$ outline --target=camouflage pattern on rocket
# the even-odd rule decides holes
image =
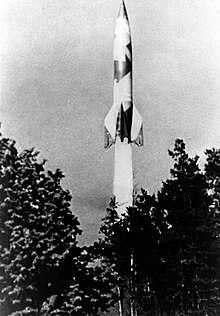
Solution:
[[[114,45],[114,103],[105,119],[105,148],[109,148],[116,141],[116,137],[119,136],[122,143],[126,137],[129,144],[133,142],[139,146],[143,146],[143,137],[142,118],[133,103],[132,88],[132,54],[131,35],[129,22],[127,13],[124,2],[122,1],[116,23]]]

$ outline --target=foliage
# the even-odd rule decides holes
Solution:
[[[91,256],[91,251],[90,247],[84,247],[81,254],[80,261],[80,266],[77,271],[74,277],[74,281],[70,287],[68,294],[62,304],[60,309],[69,313],[68,315],[95,315],[99,314],[99,312],[108,310],[108,308],[114,304],[114,294],[111,290],[111,285],[110,281],[111,279],[109,271],[101,266],[97,263],[91,264],[92,261]]]
[[[162,253],[162,260],[167,263],[166,272],[168,278],[163,289],[166,293],[165,301],[163,303],[165,310],[168,308],[169,313],[177,311],[180,313],[207,312],[211,312],[215,313],[215,309],[218,303],[219,291],[216,278],[217,258],[213,251],[213,244],[218,241],[216,221],[216,212],[212,206],[213,202],[213,197],[210,193],[210,186],[206,173],[200,171],[198,163],[199,157],[190,158],[185,149],[185,144],[180,140],[176,140],[174,151],[169,151],[169,155],[174,159],[174,167],[171,171],[171,179],[167,180],[158,194],[158,204],[160,208],[167,212],[166,218],[168,225],[168,229],[166,233],[163,237],[164,249]]]
[[[111,203],[111,208],[107,209],[107,215],[103,220],[103,224],[100,230],[102,234],[102,238],[94,246],[96,253],[96,257],[99,256],[102,263],[109,267],[112,272],[112,276],[115,288],[115,292],[118,293],[118,300],[121,302],[123,313],[127,314],[132,303],[137,312],[141,313],[153,310],[156,311],[157,307],[153,290],[154,282],[152,278],[160,263],[160,259],[158,256],[158,246],[161,233],[167,225],[164,222],[164,217],[162,213],[159,214],[156,205],[155,196],[150,196],[146,191],[142,190],[142,194],[137,198],[135,206],[128,208],[127,213],[119,218],[117,214],[117,209],[113,200]]]
[[[33,149],[18,153],[14,141],[0,137],[0,312],[2,316],[18,316],[99,315],[118,302],[123,315],[129,315],[131,308],[136,316],[145,315],[157,316],[202,315],[217,316],[219,312],[220,278],[220,150],[213,149],[206,151],[207,160],[203,172],[198,165],[199,157],[188,157],[183,140],[177,140],[173,150],[168,153],[175,163],[170,171],[170,178],[163,183],[162,187],[156,196],[142,190],[126,213],[118,217],[116,201],[112,200],[103,220],[99,240],[90,246],[80,248],[77,244],[77,236],[81,233],[78,220],[70,209],[71,194],[60,186],[63,175],[59,169],[54,172],[45,170],[45,161],[39,162],[37,152]]]
[[[138,315],[194,315],[205,314],[217,316],[219,301],[219,262],[220,258],[219,247],[220,162],[220,151],[207,151],[208,158],[204,173],[200,169],[198,164],[199,156],[192,158],[186,153],[185,146],[182,140],[177,140],[173,151],[169,151],[169,155],[174,159],[174,166],[171,170],[171,177],[162,186],[156,197],[143,190],[136,199],[133,207],[128,208],[127,213],[119,218],[117,214],[117,208],[112,200],[111,209],[108,209],[101,228],[102,237],[94,246],[102,262],[110,267],[114,276],[115,289],[119,288],[122,295],[117,298],[123,305],[123,316],[127,313],[126,306],[133,306],[133,311]]]
[[[45,161],[37,162],[38,154],[34,149],[26,150],[19,154],[15,146],[15,142],[1,137],[0,145],[0,256],[1,308],[1,315],[8,315],[14,311],[13,315],[32,315],[39,314],[42,306],[48,297],[61,296],[71,284],[79,259],[80,250],[77,246],[76,236],[81,233],[78,220],[72,213],[70,209],[70,203],[71,197],[69,192],[62,189],[61,184],[62,174],[61,170],[45,172]]]

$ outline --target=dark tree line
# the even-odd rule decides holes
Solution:
[[[143,189],[137,197],[133,207],[128,208],[127,213],[119,218],[114,200],[110,204],[100,230],[100,239],[89,247],[78,247],[77,238],[81,233],[78,220],[71,210],[71,194],[60,185],[63,175],[59,169],[54,172],[45,170],[45,161],[39,163],[38,154],[34,149],[18,152],[14,141],[1,137],[0,142],[0,315],[4,316],[101,315],[113,306],[113,315],[121,315],[142,316],[147,315],[158,316],[199,315],[218,316],[220,301],[220,241],[220,150],[206,150],[206,163],[203,171],[200,170],[197,156],[192,158],[187,154],[183,141],[177,140],[173,151],[168,152],[174,162],[169,179],[163,183],[158,195],[151,195]]]
[[[150,195],[144,190],[137,196],[134,207],[130,207],[124,217],[118,218],[117,213],[117,208],[112,200],[112,207],[108,210],[101,229],[103,236],[94,246],[97,255],[99,255],[104,264],[110,266],[116,275],[115,280],[115,289],[119,289],[119,305],[120,315],[210,315],[216,316],[220,314],[220,286],[219,282],[220,260],[220,204],[220,151],[215,149],[206,151],[207,158],[204,171],[200,170],[198,163],[199,157],[190,158],[185,149],[185,145],[182,140],[177,140],[173,151],[168,152],[174,161],[174,165],[170,172],[170,179],[163,183],[161,189],[156,196]]]
[[[89,266],[90,256],[86,251],[77,245],[77,236],[81,233],[78,220],[70,208],[71,196],[69,192],[62,189],[61,182],[63,175],[60,170],[53,172],[45,170],[45,161],[38,163],[38,153],[33,149],[18,153],[14,141],[1,137],[0,142],[0,291],[0,316],[43,315],[79,315],[96,314],[99,309],[106,309],[111,302],[110,297],[111,291],[108,283],[101,278],[101,267]]]

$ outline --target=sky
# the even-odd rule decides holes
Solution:
[[[0,7],[0,118],[3,136],[15,139],[19,150],[35,147],[40,153],[40,159],[47,159],[47,168],[54,170],[60,168],[66,176],[62,183],[64,188],[70,190],[72,197],[72,210],[78,217],[84,233],[80,238],[80,244],[91,244],[97,237],[97,233],[109,202],[112,196],[114,148],[104,150],[103,121],[113,103],[113,45],[115,24],[120,4],[120,0],[1,0]],[[162,181],[167,179],[172,162],[168,155],[168,149],[172,149],[176,138],[184,139],[190,155],[200,154],[203,165],[205,149],[220,146],[220,0],[125,0],[131,28],[133,49],[133,86],[134,102],[143,117],[145,144],[143,148],[133,147],[133,162],[135,177],[135,185],[139,190],[142,186],[151,193],[156,192],[160,189]]]

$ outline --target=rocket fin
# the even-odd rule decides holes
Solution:
[[[133,115],[132,119],[131,136],[131,142],[133,142],[137,145],[139,146],[143,146],[143,128],[142,117],[135,106],[133,104]]]
[[[123,142],[123,138],[126,137],[128,138],[129,142],[132,142],[139,146],[143,146],[143,129],[142,118],[136,107],[132,104],[132,117],[125,117],[125,113],[129,112],[129,107],[125,112],[121,110],[119,110],[119,105],[113,104],[113,105],[107,115],[104,122],[105,127],[105,131],[104,148],[108,148],[112,146],[115,142],[116,133],[119,132]],[[126,129],[130,123],[126,121],[128,120],[128,121],[132,120],[130,133],[128,129]],[[128,135],[124,132],[126,131],[129,132]],[[120,114],[120,119],[119,116],[119,112]]]
[[[113,138],[105,126],[104,128],[104,148],[110,148],[115,142],[114,138]]]
[[[108,148],[112,146],[111,145],[115,143],[116,129],[118,113],[118,110],[117,110],[115,105],[113,104],[104,121],[105,130],[104,143],[104,148]]]

